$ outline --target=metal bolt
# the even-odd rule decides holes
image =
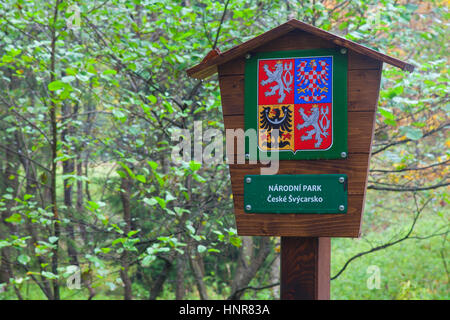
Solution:
[[[246,178],[246,183],[251,183],[252,179],[249,177]]]
[[[341,158],[346,158],[347,157],[347,153],[345,152],[341,152]]]
[[[345,48],[341,48],[340,51],[341,54],[346,54],[347,53],[347,49]]]
[[[344,211],[345,210],[345,206],[344,205],[340,205],[339,207],[339,211]]]
[[[340,183],[344,183],[345,182],[345,178],[343,177],[339,177],[339,181]]]
[[[245,56],[246,59],[250,59],[251,58],[251,54],[249,53],[248,52]]]
[[[245,205],[247,206],[245,207],[247,211],[250,211],[252,207],[250,206],[252,205],[247,204],[249,205]]]

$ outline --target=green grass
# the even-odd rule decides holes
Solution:
[[[426,239],[409,239],[388,248],[371,253],[354,260],[340,276],[331,282],[331,299],[450,299],[447,267],[450,262],[448,258],[450,252],[448,243],[443,236],[437,236]],[[385,194],[369,192],[363,222],[363,231],[364,239],[332,239],[332,257],[331,276],[335,275],[349,258],[358,253],[403,237],[407,232],[412,222],[415,209],[411,195]],[[432,234],[445,232],[448,227],[448,214],[441,216],[431,209],[427,207],[422,213],[411,236],[426,237]],[[367,283],[368,279],[372,274],[368,268],[375,265],[379,270],[380,280],[380,288],[369,289]]]

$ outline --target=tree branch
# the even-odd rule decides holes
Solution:
[[[412,223],[408,231],[405,236],[392,242],[389,242],[379,246],[374,247],[369,250],[361,252],[351,257],[343,266],[334,276],[329,279],[334,280],[340,276],[346,269],[351,262],[365,255],[384,249],[388,248],[404,241],[411,238],[411,234],[413,231],[417,221],[421,213],[426,206],[431,200],[431,198],[428,199],[420,209],[417,206],[416,196],[414,193],[414,198],[416,205],[417,211]]]

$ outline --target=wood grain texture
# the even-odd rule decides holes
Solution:
[[[379,70],[377,69],[382,69],[383,62],[380,61],[358,53],[352,50],[348,50],[348,69],[351,70],[361,70],[361,69],[365,70],[374,69]]]
[[[315,36],[309,33],[296,29],[298,30],[293,30],[286,34],[281,36],[266,44],[256,48],[250,52],[250,54],[254,52],[266,52],[279,51],[300,50],[304,50],[320,48],[336,48],[337,46],[331,42],[321,38]]]
[[[349,154],[348,159],[336,160],[283,160],[279,161],[279,169],[277,174],[338,174],[340,173],[348,175],[348,193],[362,195],[365,191],[367,179],[367,171],[369,160],[369,154]],[[244,178],[246,174],[259,175],[261,167],[267,167],[267,165],[255,164],[256,165],[229,164],[233,195],[244,194]]]
[[[225,63],[219,66],[218,67],[219,74],[222,76],[235,75],[242,75],[243,77],[245,70],[245,60],[247,60],[243,57],[240,57]]]
[[[347,107],[349,112],[356,111],[368,111],[375,112],[377,107],[381,76],[381,66],[380,69],[356,70],[352,70],[348,72],[348,105]]]
[[[281,300],[330,300],[330,265],[331,251],[330,238],[319,238],[281,237],[281,285],[280,290]]]
[[[242,115],[244,114],[244,90],[245,86],[244,81],[244,75],[239,75],[237,76],[219,76],[219,82],[221,94],[222,111],[224,116],[227,115],[233,115],[237,114]]]
[[[350,154],[355,153],[369,153],[371,149],[372,135],[367,134],[367,130],[371,130],[375,119],[375,112],[369,111],[365,111],[361,112],[348,112],[348,123],[353,125],[348,126],[348,141],[353,143],[348,145],[348,150]],[[243,115],[225,115],[223,118],[226,129],[240,129],[245,130],[244,117]],[[236,143],[235,141],[235,150],[236,150]],[[228,155],[232,157],[232,154]]]
[[[382,62],[363,55],[349,49],[348,56],[348,70],[366,70],[373,69],[377,70],[382,69]],[[245,57],[240,57],[225,63],[219,66],[218,67],[219,74],[222,76],[233,75],[244,75],[245,67]],[[302,50],[297,46],[295,46],[292,49]],[[287,36],[293,32],[290,32]]]
[[[344,214],[273,214],[245,213],[243,206],[243,195],[234,195],[234,200],[236,224],[239,235],[246,236],[290,236],[315,237],[359,237],[360,229],[360,219],[364,201],[364,195],[348,195],[348,211]]]

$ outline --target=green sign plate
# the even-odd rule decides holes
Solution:
[[[347,187],[348,177],[344,174],[321,174],[317,175],[246,175],[244,179],[244,210],[248,213],[291,213],[320,214],[343,214],[347,212],[347,200],[348,196]]]

